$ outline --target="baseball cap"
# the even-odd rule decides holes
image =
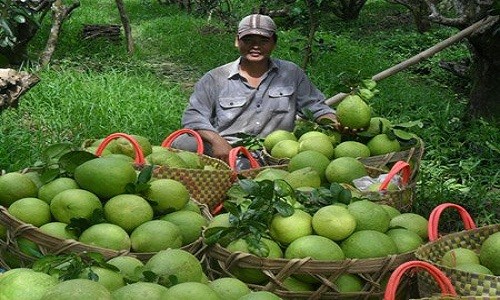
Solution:
[[[275,34],[276,30],[276,25],[270,17],[266,15],[257,14],[253,14],[243,18],[240,22],[238,26],[238,38],[241,38],[247,35],[261,35],[267,37],[271,37]]]

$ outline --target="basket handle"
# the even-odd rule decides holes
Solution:
[[[183,134],[189,134],[194,137],[197,143],[197,153],[199,154],[203,154],[204,150],[203,141],[199,133],[192,129],[184,128],[176,131],[175,131],[168,136],[161,144],[162,147],[170,147],[173,141],[178,137]]]
[[[458,211],[462,220],[464,224],[465,229],[469,230],[471,229],[475,229],[476,227],[475,223],[470,215],[465,208],[459,205],[452,203],[443,203],[434,208],[431,213],[429,217],[428,229],[429,237],[429,241],[434,241],[439,238],[438,227],[439,223],[439,219],[443,211],[448,208],[452,208]]]
[[[393,166],[387,175],[382,183],[379,188],[379,191],[383,191],[386,190],[391,180],[394,176],[400,172],[402,172],[402,184],[407,185],[409,181],[411,174],[411,170],[410,166],[407,162],[403,161],[397,161]]]
[[[101,156],[103,151],[108,144],[113,140],[117,138],[122,137],[126,139],[131,143],[135,153],[135,156],[134,163],[138,165],[143,165],[145,164],[145,160],[144,155],[140,146],[136,140],[130,135],[125,133],[123,133],[117,132],[119,133],[115,133],[111,134],[105,138],[103,140],[99,145],[95,153],[97,156]]]
[[[384,300],[396,300],[396,292],[402,277],[406,271],[410,270],[414,268],[418,270],[424,270],[428,272],[436,281],[440,288],[442,296],[457,296],[455,289],[450,280],[442,271],[435,266],[430,263],[423,261],[419,261],[416,260],[403,263],[396,268],[391,275],[388,281],[384,295]]]
[[[236,170],[236,164],[238,156],[238,154],[242,154],[249,160],[251,168],[259,168],[260,166],[259,162],[254,158],[248,149],[243,146],[239,146],[231,149],[229,153],[229,165],[231,169]]]

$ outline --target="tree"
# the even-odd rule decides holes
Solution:
[[[399,4],[404,6],[409,9],[411,13],[416,27],[418,32],[423,33],[429,31],[431,27],[431,23],[428,17],[430,12],[428,7],[424,1],[418,0],[386,0],[390,3]]]
[[[500,120],[500,49],[500,23],[499,18],[500,4],[500,0],[455,0],[451,1],[435,0],[421,0],[426,2],[431,12],[429,19],[432,22],[460,29],[462,29],[482,19],[485,19],[484,26],[468,37],[468,44],[471,56],[471,65],[469,71],[469,76],[471,79],[471,87],[468,108],[468,113],[472,116],[479,117],[483,117],[497,121]],[[453,13],[450,17],[450,8]]]

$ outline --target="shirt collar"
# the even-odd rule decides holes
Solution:
[[[228,77],[228,79],[235,78],[239,76],[239,66],[241,59],[241,57],[240,57],[232,63],[230,67],[230,71]],[[269,72],[280,69],[279,68],[279,67],[276,60],[272,58],[271,57],[270,62],[271,66],[268,72]]]

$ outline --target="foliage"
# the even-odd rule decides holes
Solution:
[[[18,24],[23,24],[28,22],[33,23],[39,26],[38,20],[36,17],[36,13],[29,5],[31,1],[2,0],[0,2],[0,47],[12,47],[18,40]]]

